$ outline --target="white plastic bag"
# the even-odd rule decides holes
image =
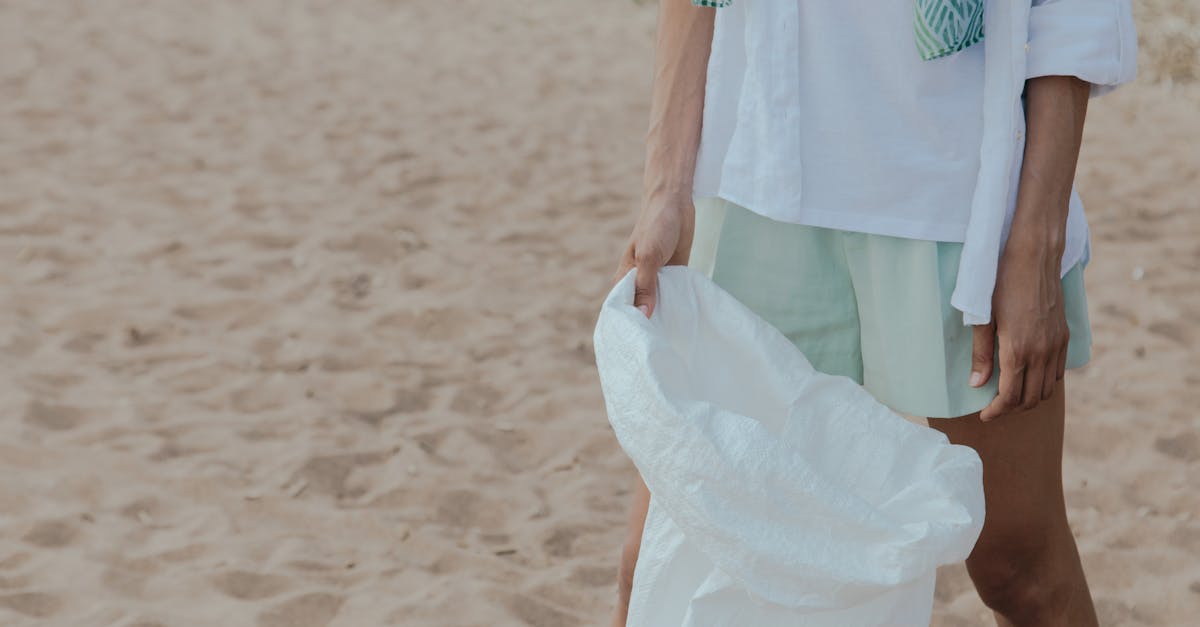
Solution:
[[[627,627],[925,626],[930,622],[935,571],[938,565],[964,560],[983,526],[982,464],[973,449],[950,444],[942,433],[909,422],[880,404],[852,380],[816,372],[799,350],[780,333],[696,270],[675,266],[659,272],[657,306],[650,320],[632,306],[634,270],[617,283],[603,305],[594,334],[595,353],[608,414],[619,442],[643,477],[652,495],[634,579]]]

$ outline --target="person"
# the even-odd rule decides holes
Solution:
[[[1090,254],[1087,226],[1073,183],[1088,100],[1134,78],[1136,43],[1129,0],[842,0],[693,0],[660,0],[641,209],[616,271],[618,278],[636,267],[636,307],[653,317],[657,270],[667,264],[687,264],[702,271],[795,342],[819,371],[852,377],[894,410],[925,418],[953,442],[975,448],[984,463],[985,525],[965,566],[978,592],[1001,626],[1095,625],[1098,621],[1066,512],[1061,474],[1064,427],[1064,371],[1088,362],[1091,342],[1082,274]],[[638,477],[621,559],[614,625],[623,625],[650,495]]]

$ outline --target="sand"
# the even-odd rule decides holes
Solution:
[[[625,2],[430,2],[19,0],[0,4],[0,475],[0,625],[124,626],[255,625],[263,627],[601,625],[607,621],[632,474],[604,419],[590,341],[592,323],[637,206],[654,9]],[[1071,515],[1104,624],[1179,626],[1200,616],[1200,377],[1196,355],[1200,335],[1199,90],[1195,85],[1198,17],[1187,0],[1160,0],[1139,9],[1148,45],[1141,82],[1093,103],[1079,181],[1093,227],[1095,256],[1087,274],[1095,360],[1071,377],[1066,483]],[[960,566],[941,573],[935,626],[978,625],[985,615]]]

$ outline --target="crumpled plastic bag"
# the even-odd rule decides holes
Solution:
[[[966,559],[983,525],[982,463],[972,448],[950,444],[942,433],[913,423],[890,411],[851,379],[818,373],[789,340],[701,273],[675,265],[659,272],[657,305],[650,320],[633,306],[634,270],[617,283],[603,304],[594,334],[595,353],[608,416],[620,444],[644,479],[652,495],[634,578],[627,627],[796,627],[928,626],[931,616],[936,567]]]

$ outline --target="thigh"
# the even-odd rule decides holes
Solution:
[[[1069,535],[1062,486],[1062,456],[1064,425],[1064,386],[1061,381],[1052,397],[1031,410],[1007,415],[986,423],[980,421],[977,413],[957,418],[929,419],[930,426],[946,434],[951,442],[972,447],[982,458],[986,509],[985,525],[971,558],[975,559],[980,554],[1012,554],[1016,560],[1022,555],[1041,554],[1050,545]]]
[[[842,232],[771,220],[736,204],[720,200],[706,199],[697,203],[695,233],[689,265],[705,273],[716,283],[777,329],[802,351],[816,369],[831,374],[848,376],[862,383],[862,364],[857,305],[841,242]]]

